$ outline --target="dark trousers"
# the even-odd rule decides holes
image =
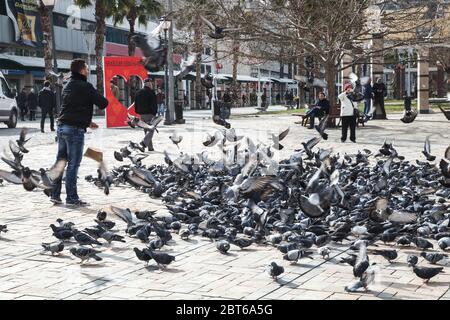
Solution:
[[[315,117],[322,117],[323,115],[323,114],[322,110],[318,108],[315,108],[311,110],[306,114],[310,117],[310,127],[312,128],[314,127]]]
[[[384,99],[383,98],[379,98],[374,100],[374,104],[375,108],[378,104],[381,110],[381,114],[379,114],[376,110],[375,112],[374,119],[386,119],[386,114],[385,110]]]
[[[350,129],[350,140],[354,141],[355,139],[356,141],[356,132],[355,134],[356,128],[356,118],[353,114],[353,116],[345,116],[341,117],[342,123],[342,132],[341,141],[345,141],[347,138],[347,133],[349,127]]]
[[[35,117],[36,111],[37,110],[30,110],[29,113],[29,120],[32,121],[36,120],[36,115]]]
[[[20,116],[22,121],[25,121],[25,115],[27,114],[27,110],[26,107],[19,107],[20,109]]]
[[[49,115],[50,121],[50,128],[53,132],[54,128],[54,116],[53,109],[47,109],[43,108],[45,109],[41,109],[42,113],[41,118],[41,129],[43,132],[44,128],[45,122],[47,114]]]
[[[58,126],[57,134],[58,142],[58,148],[57,161],[63,159],[67,160],[67,166],[65,182],[66,190],[66,203],[73,203],[79,200],[77,189],[77,176],[79,167],[83,156],[84,140],[85,129],[63,124]],[[55,185],[54,189],[52,191],[52,198],[59,199],[61,192],[62,177],[54,181]]]

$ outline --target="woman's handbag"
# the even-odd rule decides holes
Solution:
[[[357,119],[359,116],[360,112],[358,108],[354,106],[353,102],[350,98],[349,100],[351,101],[353,108],[353,114]]]

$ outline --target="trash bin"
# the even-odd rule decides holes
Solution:
[[[175,122],[178,123],[182,124],[186,122],[185,121],[183,118],[183,102],[175,102]]]

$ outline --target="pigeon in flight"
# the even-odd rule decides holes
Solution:
[[[425,139],[424,146],[424,150],[422,152],[428,161],[434,161],[436,158],[436,156],[431,155],[431,152],[430,141],[428,137]]]
[[[4,233],[8,232],[7,225],[0,225],[0,234],[3,232]]]
[[[180,65],[181,70],[180,72],[175,78],[177,81],[182,79],[191,72],[195,70],[195,68],[197,57],[199,54],[198,53],[194,53],[189,55],[186,60],[182,60],[181,64]]]
[[[205,18],[204,16],[200,15],[200,17],[211,31],[211,32],[207,34],[212,38],[215,39],[221,39],[225,37],[227,33],[234,32],[241,30],[241,28],[224,28],[216,25],[210,21]]]
[[[405,110],[401,119],[400,120],[404,123],[413,123],[416,118],[418,114],[419,113],[415,110]]]
[[[178,144],[183,140],[183,136],[179,135],[175,132],[173,134],[169,136],[169,137],[173,144],[174,143],[179,149],[179,145]]]
[[[29,152],[25,147],[24,145],[32,138],[26,139],[27,132],[28,134],[28,130],[27,128],[23,128],[20,133],[19,139],[17,140],[16,141],[19,148],[22,153],[27,153]]]
[[[290,130],[290,128],[287,128],[287,129],[283,131],[278,135],[271,134],[273,135],[271,137],[273,144],[272,146],[274,149],[281,150],[285,147],[279,142],[281,141],[287,136]]]
[[[319,132],[320,136],[325,140],[329,139],[328,138],[328,135],[325,131],[327,124],[329,116],[327,114],[326,116],[322,118],[319,124],[320,125],[315,125],[315,129]]]
[[[201,77],[201,83],[204,87],[208,89],[212,89],[214,86],[214,82],[213,84],[214,79],[211,73],[207,73],[202,79]]]
[[[146,36],[138,34],[133,36],[132,39],[136,44],[136,46],[140,48],[143,52],[144,56],[142,63],[147,70],[151,72],[156,72],[160,70],[162,66],[166,63],[167,57],[167,48],[163,45],[161,39],[159,44],[157,48],[152,48],[149,44]]]

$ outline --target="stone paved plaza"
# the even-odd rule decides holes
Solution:
[[[398,260],[391,264],[379,256],[370,256],[381,268],[380,280],[366,293],[347,294],[343,288],[354,280],[351,266],[336,263],[341,256],[346,256],[348,245],[331,244],[332,252],[328,261],[315,254],[313,259],[302,259],[296,266],[282,260],[281,253],[272,246],[255,245],[242,250],[233,245],[228,255],[221,255],[211,242],[200,236],[194,236],[188,241],[181,240],[176,234],[171,244],[164,247],[164,251],[175,255],[177,260],[162,272],[151,260],[147,268],[135,257],[132,247],[143,247],[139,240],[126,237],[126,243],[115,243],[101,247],[103,261],[82,265],[65,249],[62,255],[53,257],[42,253],[40,243],[54,241],[49,225],[58,217],[73,222],[81,228],[91,226],[98,210],[113,205],[133,210],[157,209],[159,214],[165,214],[165,208],[159,201],[128,187],[112,187],[110,195],[106,197],[102,191],[83,179],[87,174],[96,175],[96,165],[92,160],[84,158],[79,173],[79,193],[81,198],[91,204],[89,208],[71,209],[61,206],[53,206],[42,192],[26,192],[23,187],[6,183],[0,187],[0,224],[7,224],[9,232],[0,236],[0,299],[355,299],[450,299],[450,267],[426,284],[415,276],[406,263],[407,254],[418,251],[413,248],[401,249]],[[395,139],[394,146],[407,160],[423,159],[421,152],[425,137],[430,136],[432,152],[440,159],[450,142],[450,123],[439,113],[427,115],[420,115],[413,124],[405,125],[399,121],[400,114],[388,114],[389,120],[369,122],[367,126],[357,130],[357,144],[340,142],[340,132],[336,129],[328,130],[330,138],[319,145],[323,148],[332,148],[336,152],[353,153],[365,147],[374,151],[382,144],[385,137]],[[316,132],[293,123],[299,119],[288,114],[254,116],[239,110],[240,115],[230,119],[238,134],[268,141],[269,133],[277,133],[290,126],[291,130],[284,142],[285,147],[279,154],[280,159],[288,156]],[[173,129],[184,136],[179,149],[189,153],[201,151],[204,135],[219,128],[208,119],[209,111],[185,112],[186,125],[161,126],[154,139],[155,150],[143,163],[163,163],[163,149],[174,155],[180,151],[168,138]],[[24,164],[35,169],[51,166],[57,153],[53,133],[40,133],[38,123],[20,123],[17,129],[0,128],[0,145],[6,147],[9,139],[16,139],[22,126],[30,127],[29,153],[24,156]],[[101,129],[86,135],[86,146],[101,147],[110,168],[120,165],[113,157],[113,151],[133,140],[138,141],[144,136],[141,130],[128,128],[105,129],[104,120],[98,118]],[[273,261],[285,266],[285,273],[276,281],[272,280],[264,271],[266,265]],[[110,215],[123,235],[125,224]],[[420,257],[419,265],[429,264]],[[7,170],[3,162],[0,167]]]

